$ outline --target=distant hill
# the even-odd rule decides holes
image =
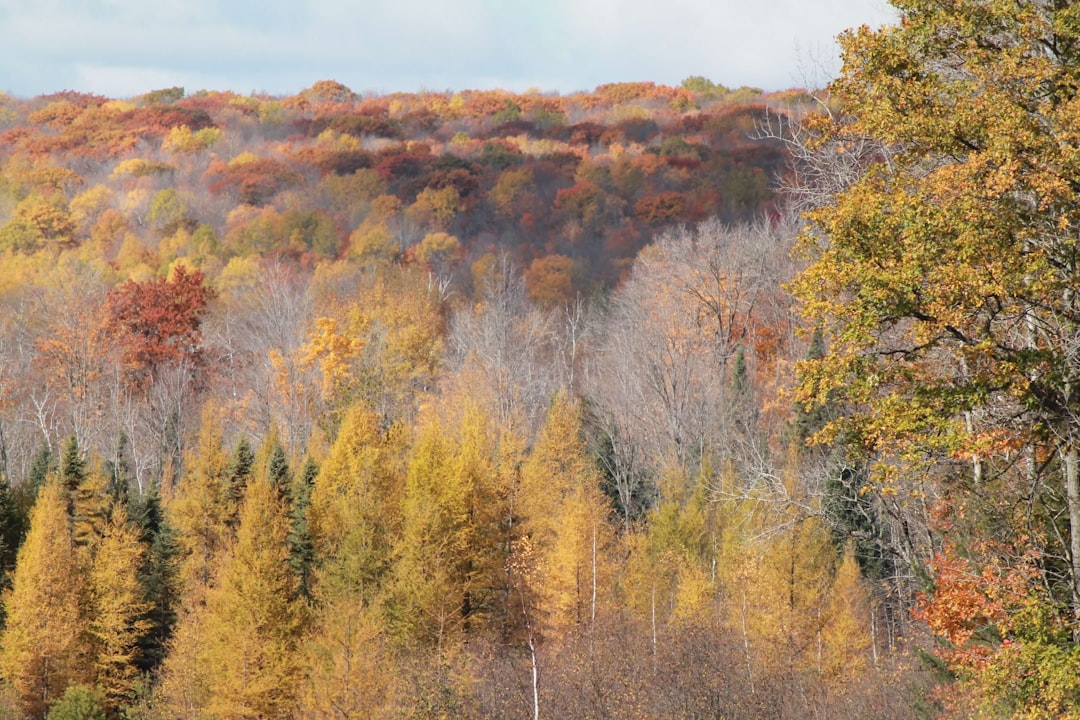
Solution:
[[[756,137],[755,128],[766,111],[781,112],[806,100],[798,90],[770,95],[749,87],[731,91],[702,78],[690,78],[677,88],[645,82],[602,85],[592,92],[565,96],[497,91],[361,95],[334,81],[323,81],[292,97],[246,96],[228,92],[185,93],[183,88],[162,89],[125,101],[68,91],[24,100],[0,95],[0,250],[24,254],[81,248],[101,254],[122,277],[164,273],[177,259],[201,269],[212,282],[233,256],[289,256],[305,264],[332,259],[436,264],[468,289],[471,265],[489,253],[507,253],[528,275],[534,297],[593,291],[616,282],[638,252],[662,228],[715,216],[734,223],[773,212],[775,182],[787,165],[782,145]],[[573,279],[554,290],[542,287],[552,273]]]

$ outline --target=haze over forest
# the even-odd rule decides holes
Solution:
[[[900,2],[901,24],[844,34],[844,68],[826,88],[767,91],[691,75],[677,83],[611,81],[582,92],[483,90],[360,93],[330,78],[289,96],[168,86],[119,98],[76,90],[0,101],[0,718],[215,718],[1063,718],[1080,716],[1080,429],[1076,395],[1080,146],[1080,11],[1071,3]]]

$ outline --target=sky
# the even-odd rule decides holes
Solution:
[[[822,85],[840,68],[834,36],[847,28],[891,22],[895,16],[885,0],[396,0],[380,2],[373,0],[0,0],[0,89],[23,98],[70,89],[122,99],[160,88],[182,86],[190,93],[200,89],[291,95],[320,80],[335,79],[357,92],[429,91],[501,88],[519,92],[531,89],[565,94],[610,82],[645,81],[676,85],[690,75],[700,75],[732,88],[746,85],[772,90]]]

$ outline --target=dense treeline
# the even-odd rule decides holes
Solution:
[[[846,445],[806,446],[839,407],[805,410],[792,401],[795,362],[822,354],[821,336],[805,337],[784,283],[796,275],[790,253],[796,230],[771,199],[787,159],[785,143],[760,132],[766,118],[798,117],[801,92],[772,97],[691,78],[679,89],[632,82],[569,97],[475,93],[359,97],[331,82],[286,99],[166,90],[124,102],[68,93],[30,100],[0,99],[0,304],[0,559],[6,583],[0,662],[4,708],[13,717],[237,718],[242,717],[906,717],[924,704],[926,679],[911,657],[918,559],[903,556],[905,520],[864,487],[866,467]]]

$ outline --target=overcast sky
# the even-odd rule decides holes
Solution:
[[[647,80],[673,85],[690,75],[702,75],[727,86],[749,85],[775,90],[823,82],[839,66],[834,37],[844,29],[864,24],[878,26],[894,16],[884,0],[391,0],[0,0],[0,90],[24,97],[70,89],[123,98],[164,87],[292,94],[322,79],[336,79],[359,93],[484,88],[573,92],[608,82]]]

